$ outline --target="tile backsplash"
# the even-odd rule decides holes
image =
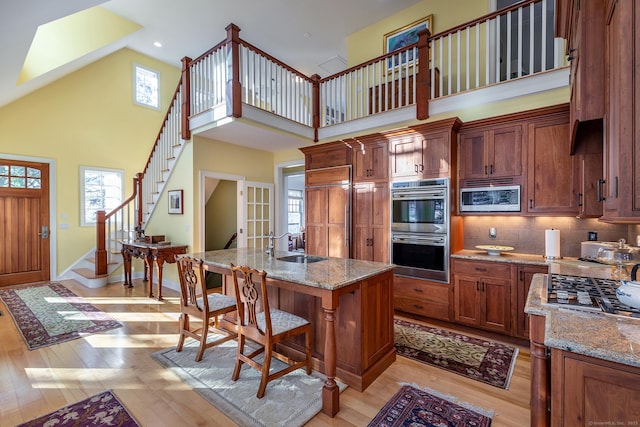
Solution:
[[[597,241],[617,241],[623,237],[630,244],[636,245],[636,237],[640,232],[640,224],[610,224],[601,222],[596,219],[581,219],[570,217],[528,217],[506,216],[463,216],[464,249],[474,249],[476,245],[504,245],[514,247],[514,251],[520,253],[545,255],[545,229],[555,229],[560,230],[560,255],[564,257],[580,257],[581,241],[588,241],[588,232],[597,232]],[[496,238],[489,238],[489,230],[493,226],[497,233]]]

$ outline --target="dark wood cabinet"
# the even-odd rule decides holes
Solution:
[[[426,280],[401,276],[395,276],[394,283],[394,306],[396,310],[436,319],[447,321],[451,321],[453,317],[453,286],[448,283],[434,282]]]
[[[306,171],[306,186],[305,190],[306,200],[306,221],[305,225],[306,253],[314,255],[349,258],[350,251],[350,239],[349,218],[351,214],[350,207],[350,178],[351,170],[350,165],[332,168]]]
[[[390,226],[389,219],[389,187],[387,182],[380,182],[376,183],[357,183],[353,185],[353,258],[358,259],[388,263],[390,258],[389,241]]]
[[[565,22],[556,30],[558,35],[567,39],[567,57],[571,64],[570,73],[571,96],[570,109],[570,134],[572,150],[580,141],[579,134],[581,126],[592,120],[598,120],[604,118],[604,85],[605,65],[602,54],[604,50],[604,14],[605,0],[562,0],[558,10],[558,20]]]
[[[478,128],[474,126],[466,127],[460,132],[459,145],[460,162],[459,179],[464,180],[483,178],[493,178],[518,177],[522,175],[523,165],[523,126],[520,122],[506,126],[488,127]]]
[[[607,361],[557,349],[551,349],[551,426],[603,425],[637,425],[640,419],[640,368]]]
[[[389,147],[386,139],[361,142],[351,142],[353,149],[352,157],[353,161],[353,182],[388,181],[389,173]]]
[[[580,136],[577,143],[574,154],[578,162],[578,191],[577,195],[578,213],[577,217],[584,218],[598,218],[602,216],[603,210],[603,203],[601,199],[603,170],[603,133],[602,120],[597,120],[583,124],[579,131]]]
[[[524,311],[533,275],[539,273],[544,274],[548,274],[548,266],[519,264],[516,266],[517,274],[517,282],[515,288],[515,297],[512,301],[512,305],[516,311],[511,315],[516,322],[513,332],[514,336],[525,339],[529,339],[529,316]]]
[[[527,168],[526,212],[531,213],[549,215],[570,215],[574,216],[578,214],[579,172],[580,163],[578,157],[570,155],[569,123],[568,110],[562,112],[541,116],[528,124],[528,134],[527,149],[528,155]]]
[[[640,219],[640,153],[637,148],[640,137],[640,81],[640,44],[636,42],[640,36],[640,4],[633,0],[608,0],[606,4],[605,46],[604,55],[606,89],[605,94],[605,112],[604,181],[602,188],[604,199],[603,216],[600,220],[616,223],[637,223]]]
[[[458,131],[462,123],[456,118],[433,122],[420,125],[412,126],[410,131],[386,135],[390,142],[391,166],[391,174],[393,178],[409,178],[413,179],[444,178],[455,176],[457,168],[457,148],[456,144]]]
[[[454,313],[455,321],[460,323],[478,327],[484,329],[507,334],[511,333],[511,303],[510,298],[513,279],[511,265],[507,263],[501,263],[474,261],[454,259],[452,263],[453,267],[454,287]]]

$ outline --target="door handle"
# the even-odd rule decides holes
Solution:
[[[49,227],[47,226],[42,226],[41,228],[41,232],[38,233],[39,236],[43,239],[47,239],[49,236]]]
[[[597,182],[597,201],[600,202],[604,201],[605,199],[605,197],[603,197],[603,190],[602,192],[603,186],[606,182],[604,179],[600,178]]]

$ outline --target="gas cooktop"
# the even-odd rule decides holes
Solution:
[[[640,318],[640,309],[633,308],[624,304],[620,303],[615,293],[617,288],[621,285],[619,281],[608,279],[574,276],[555,274],[548,274],[547,300],[548,304],[581,311],[603,312],[609,314]]]

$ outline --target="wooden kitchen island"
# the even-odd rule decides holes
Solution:
[[[328,376],[322,392],[323,413],[333,417],[339,410],[339,392],[335,378],[362,392],[389,366],[395,361],[393,313],[393,265],[359,260],[338,258],[325,258],[317,262],[289,262],[277,259],[297,254],[277,251],[272,258],[262,249],[244,249],[214,250],[190,255],[204,260],[207,270],[223,274],[223,292],[230,294],[233,287],[230,271],[230,264],[245,265],[267,272],[267,282],[270,287],[269,302],[272,307],[292,312],[309,320],[312,324],[313,346],[313,368]],[[292,342],[286,350],[296,353],[302,349],[301,343]]]

